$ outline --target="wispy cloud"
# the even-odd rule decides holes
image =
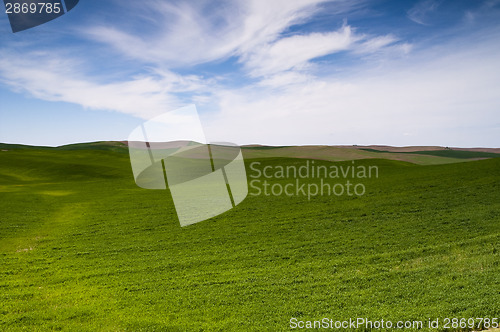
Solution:
[[[466,23],[472,24],[476,24],[478,20],[488,21],[489,20],[493,20],[497,21],[500,13],[500,0],[488,0],[480,3],[478,8],[466,10],[464,14],[464,18]]]
[[[299,69],[307,64],[309,60],[333,53],[349,49],[353,43],[360,39],[352,33],[351,27],[345,26],[338,31],[323,33],[313,33],[306,35],[298,35],[281,39],[271,44],[260,45],[241,58],[252,76],[261,76],[268,75],[294,68]]]
[[[416,23],[423,25],[428,25],[430,24],[427,20],[428,15],[436,11],[442,2],[442,0],[421,0],[407,12],[408,18]]]
[[[301,34],[283,35],[292,26],[304,23],[313,18],[325,3],[333,3],[337,14],[347,13],[351,9],[359,7],[360,1],[334,0],[297,0],[293,1],[279,0],[273,1],[251,0],[249,1],[234,1],[211,7],[187,2],[176,4],[154,1],[141,4],[137,9],[148,23],[149,30],[132,29],[121,23],[112,26],[108,24],[87,28],[81,32],[93,40],[109,45],[122,54],[141,61],[171,68],[180,68],[213,61],[221,61],[233,56],[238,58],[251,76],[263,76],[305,65],[309,60],[329,54],[350,49],[355,42],[364,39],[364,43],[359,49],[368,52],[389,45],[388,36],[383,40],[376,36],[371,37],[354,34],[352,27],[346,24],[339,30]]]
[[[148,31],[127,26],[126,22],[120,22],[112,26],[108,24],[97,25],[91,28],[82,29],[82,33],[97,41],[110,45],[123,54],[141,60],[169,66],[187,66],[226,58],[233,55],[245,54],[257,46],[273,41],[290,25],[302,22],[314,13],[318,5],[327,0],[303,0],[287,1],[283,0],[269,1],[260,0],[225,2],[211,6],[206,2],[181,2],[175,4],[156,0],[141,3],[136,9],[144,15]]]
[[[113,82],[102,82],[98,78],[89,76],[77,69],[82,65],[75,61],[64,59],[50,54],[38,52],[22,54],[0,51],[0,81],[19,92],[26,92],[39,99],[51,101],[63,101],[77,104],[90,109],[115,111],[140,117],[149,117],[180,106],[182,102],[175,94],[175,92],[194,91],[200,91],[203,85],[200,78],[195,76],[182,76],[166,71],[157,71],[148,75],[139,75],[126,80],[121,80]]]
[[[282,35],[293,25],[305,23],[315,15],[323,3],[330,2],[336,5],[336,13],[344,13],[354,6],[359,6],[359,1],[335,0],[289,0],[271,1],[257,0],[228,2],[221,6],[210,7],[208,2],[193,3],[189,2],[173,3],[154,0],[143,4],[126,3],[135,13],[134,19],[143,22],[145,27],[128,26],[127,20],[97,25],[78,31],[84,36],[114,49],[119,54],[113,57],[135,59],[141,67],[150,69],[132,77],[104,81],[78,70],[80,63],[66,63],[56,49],[49,53],[34,55],[28,52],[14,54],[3,51],[0,66],[4,83],[44,100],[63,101],[79,104],[86,108],[111,110],[142,117],[146,117],[182,104],[183,100],[178,94],[190,93],[191,101],[205,102],[215,88],[223,89],[217,82],[216,78],[205,79],[195,75],[181,75],[174,72],[173,68],[188,68],[197,64],[223,60],[233,56],[242,64],[242,74],[257,78],[257,86],[277,87],[300,83],[313,79],[314,75],[307,70],[311,65],[311,60],[330,54],[345,51],[361,54],[371,53],[398,43],[395,36],[372,36],[357,34],[345,21],[341,28],[330,31]]]
[[[386,35],[384,36],[379,36],[366,40],[359,44],[355,50],[355,53],[368,54],[377,52],[383,49],[388,47],[388,46],[396,44],[400,39],[392,35]]]
[[[491,123],[488,129],[483,128],[485,119],[498,119],[496,108],[500,101],[494,87],[500,86],[500,62],[494,55],[500,47],[486,44],[477,44],[477,49],[467,52],[461,52],[449,44],[425,53],[420,58],[397,61],[377,70],[357,74],[347,79],[319,78],[303,81],[299,84],[285,86],[278,90],[252,89],[224,90],[217,94],[221,111],[216,118],[210,118],[206,136],[218,140],[218,133],[224,133],[224,137],[235,142],[247,144],[260,142],[260,137],[266,137],[266,143],[278,145],[289,144],[322,144],[326,141],[342,144],[391,144],[396,141],[403,145],[434,144],[454,146],[458,145],[467,146],[481,144],[481,139],[490,140],[490,146],[498,146],[499,123]]]

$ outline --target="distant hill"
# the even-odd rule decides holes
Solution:
[[[435,146],[429,147],[423,146],[411,147],[369,146],[283,146],[272,146],[250,145],[248,146],[243,146],[244,156],[249,159],[258,158],[288,157],[295,158],[306,158],[333,161],[339,161],[365,159],[386,159],[404,161],[422,165],[433,164],[443,164],[461,162],[465,161],[500,157],[500,149],[490,148],[448,148]]]
[[[38,146],[16,144],[0,143],[0,150],[5,152],[5,150],[30,149],[58,150],[99,150],[121,152],[128,152],[128,146],[122,142],[114,141],[97,141],[99,142],[78,143],[60,146],[56,147]]]
[[[292,146],[268,146],[255,144],[242,146],[243,154],[246,159],[269,158],[299,158],[338,161],[368,159],[383,159],[396,160],[425,165],[436,164],[444,164],[500,157],[500,148],[452,148],[436,146],[419,146],[397,147],[376,145],[364,146],[350,146],[340,145],[336,146],[318,145]],[[128,153],[128,141],[100,141],[98,142],[78,143],[54,147],[36,146],[0,143],[0,152],[5,152],[11,150],[28,149],[61,150],[69,151],[76,150],[94,150],[111,151],[119,153]]]

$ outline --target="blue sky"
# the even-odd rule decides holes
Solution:
[[[78,6],[58,19],[25,31],[12,34],[6,14],[0,15],[0,142],[55,146],[69,143],[102,140],[124,140],[135,127],[148,118],[193,103],[198,107],[208,140],[248,144],[255,143],[275,145],[338,144],[434,145],[472,147],[500,147],[500,0],[420,0],[414,1],[350,0],[322,1],[318,0],[172,1],[81,0]]]

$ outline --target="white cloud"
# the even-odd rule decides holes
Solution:
[[[353,35],[350,26],[345,26],[338,31],[323,33],[313,33],[306,35],[297,35],[281,39],[271,44],[260,45],[251,51],[249,55],[243,57],[242,59],[252,76],[260,76],[272,74],[290,69],[299,69],[306,65],[309,60],[337,52],[349,49],[354,42],[360,38]]]

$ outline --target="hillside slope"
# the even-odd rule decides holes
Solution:
[[[140,331],[167,330],[232,330],[236,331],[289,330],[290,319],[312,320],[327,317],[338,320],[360,317],[389,320],[423,320],[448,317],[498,317],[500,267],[500,158],[442,165],[422,166],[400,161],[376,159],[356,160],[356,166],[378,166],[379,178],[349,180],[365,184],[366,194],[359,196],[250,195],[237,207],[221,215],[185,228],[179,226],[168,190],[144,190],[134,184],[127,153],[89,149],[63,150],[25,149],[2,153],[0,159],[0,330]],[[254,173],[250,167],[302,167],[306,160],[294,158],[247,159],[249,181]],[[316,161],[316,165],[348,167],[353,162]],[[289,184],[289,178],[265,178],[271,184]],[[306,185],[319,180],[303,179]]]

